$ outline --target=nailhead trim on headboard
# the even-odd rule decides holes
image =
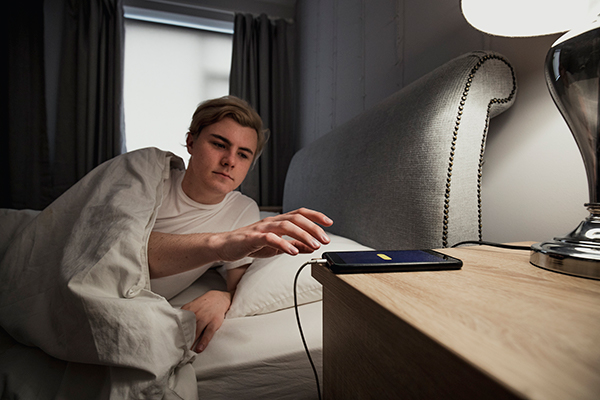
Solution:
[[[487,61],[493,59],[501,61],[507,65],[511,72],[513,82],[513,86],[512,90],[507,98],[501,99],[493,98],[488,104],[484,128],[480,150],[480,154],[478,170],[477,187],[478,217],[478,231],[479,241],[482,241],[482,214],[481,183],[482,177],[483,159],[489,123],[489,118],[491,107],[495,104],[503,104],[512,100],[516,91],[516,79],[514,71],[512,67],[507,60],[497,55],[485,55],[479,59],[478,63],[473,67],[468,77],[458,109],[451,147],[446,183],[444,206],[443,231],[442,243],[444,248],[448,246],[448,235],[449,213],[452,171],[458,134],[464,107],[474,76],[481,66]]]

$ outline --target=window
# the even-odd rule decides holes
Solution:
[[[138,20],[125,19],[124,103],[126,146],[128,151],[151,146],[170,151],[182,157],[187,164],[189,156],[185,148],[185,135],[189,126],[193,112],[199,103],[208,99],[227,95],[229,91],[229,76],[232,47],[232,35]]]

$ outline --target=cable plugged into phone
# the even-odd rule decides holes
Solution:
[[[328,261],[326,259],[322,258],[314,258],[308,261],[302,266],[299,268],[302,268],[307,265],[317,264],[326,265]]]
[[[321,399],[321,392],[318,374],[307,345],[301,325],[299,314],[298,306],[297,293],[297,283],[299,276],[301,272],[306,266],[311,265],[318,264],[323,265],[327,265],[327,260],[319,258],[315,258],[308,261],[301,266],[298,270],[295,276],[294,281],[293,287],[294,299],[294,305],[297,323],[300,334],[306,353],[314,374],[318,393],[318,398]]]

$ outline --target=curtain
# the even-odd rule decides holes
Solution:
[[[122,0],[65,0],[57,110],[57,121],[55,135],[55,149],[53,169],[54,196],[58,196],[99,164],[123,152],[124,148],[123,88],[124,30]]]
[[[43,0],[29,0],[25,1],[11,1],[3,5],[3,36],[1,53],[5,72],[2,78],[2,95],[5,99],[2,106],[0,142],[0,207],[25,208],[40,208],[49,201],[50,177],[46,130],[45,98],[43,61],[44,57],[44,27]]]
[[[281,19],[271,20],[264,14],[257,17],[247,14],[235,14],[234,26],[232,64],[230,78],[230,94],[243,98],[251,104],[262,117],[265,127],[270,130],[270,138],[266,145],[262,155],[241,186],[241,191],[255,200],[259,206],[281,206],[283,198],[283,187],[288,166],[297,148],[297,142],[295,132],[296,120],[294,54],[294,24]]]
[[[123,124],[123,41],[124,37],[122,0],[26,0],[8,3],[9,12],[4,14],[6,47],[2,53],[9,71],[3,94],[9,105],[3,111],[6,117],[3,122],[2,145],[1,207],[42,209],[97,165],[124,151]]]

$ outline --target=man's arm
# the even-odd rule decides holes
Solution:
[[[251,264],[247,264],[242,266],[235,268],[227,270],[226,275],[227,290],[231,295],[232,300],[238,284],[244,274],[250,265]]]
[[[284,253],[295,255],[299,253],[310,253],[318,249],[321,244],[329,243],[329,239],[322,228],[318,224],[329,227],[333,222],[321,212],[305,209],[300,209],[295,211],[273,217],[266,218],[253,224],[230,232],[214,233],[204,233],[180,235],[157,232],[151,232],[148,248],[148,258],[151,278],[157,278],[172,275],[190,270],[217,261],[235,261],[247,257],[262,258]],[[286,240],[283,236],[291,238]]]
[[[152,231],[150,235],[148,246],[148,259],[151,279],[173,275],[197,268],[211,263],[216,261],[220,261],[215,250],[214,234],[208,233],[182,234],[171,234],[154,231]]]
[[[181,235],[152,232],[149,239],[148,256],[151,279],[183,272],[217,261],[234,261],[249,257],[268,257],[283,253],[294,255],[301,253],[310,253],[319,248],[321,244],[329,243],[329,239],[322,228],[316,224],[330,226],[333,222],[323,214],[312,210],[302,209],[288,213],[267,218],[248,226],[230,232],[193,234]],[[220,327],[230,306],[236,288],[248,265],[227,271],[227,292],[212,290],[183,306],[182,309],[194,312],[196,319],[196,338],[194,350],[200,353],[204,350],[215,333]]]

